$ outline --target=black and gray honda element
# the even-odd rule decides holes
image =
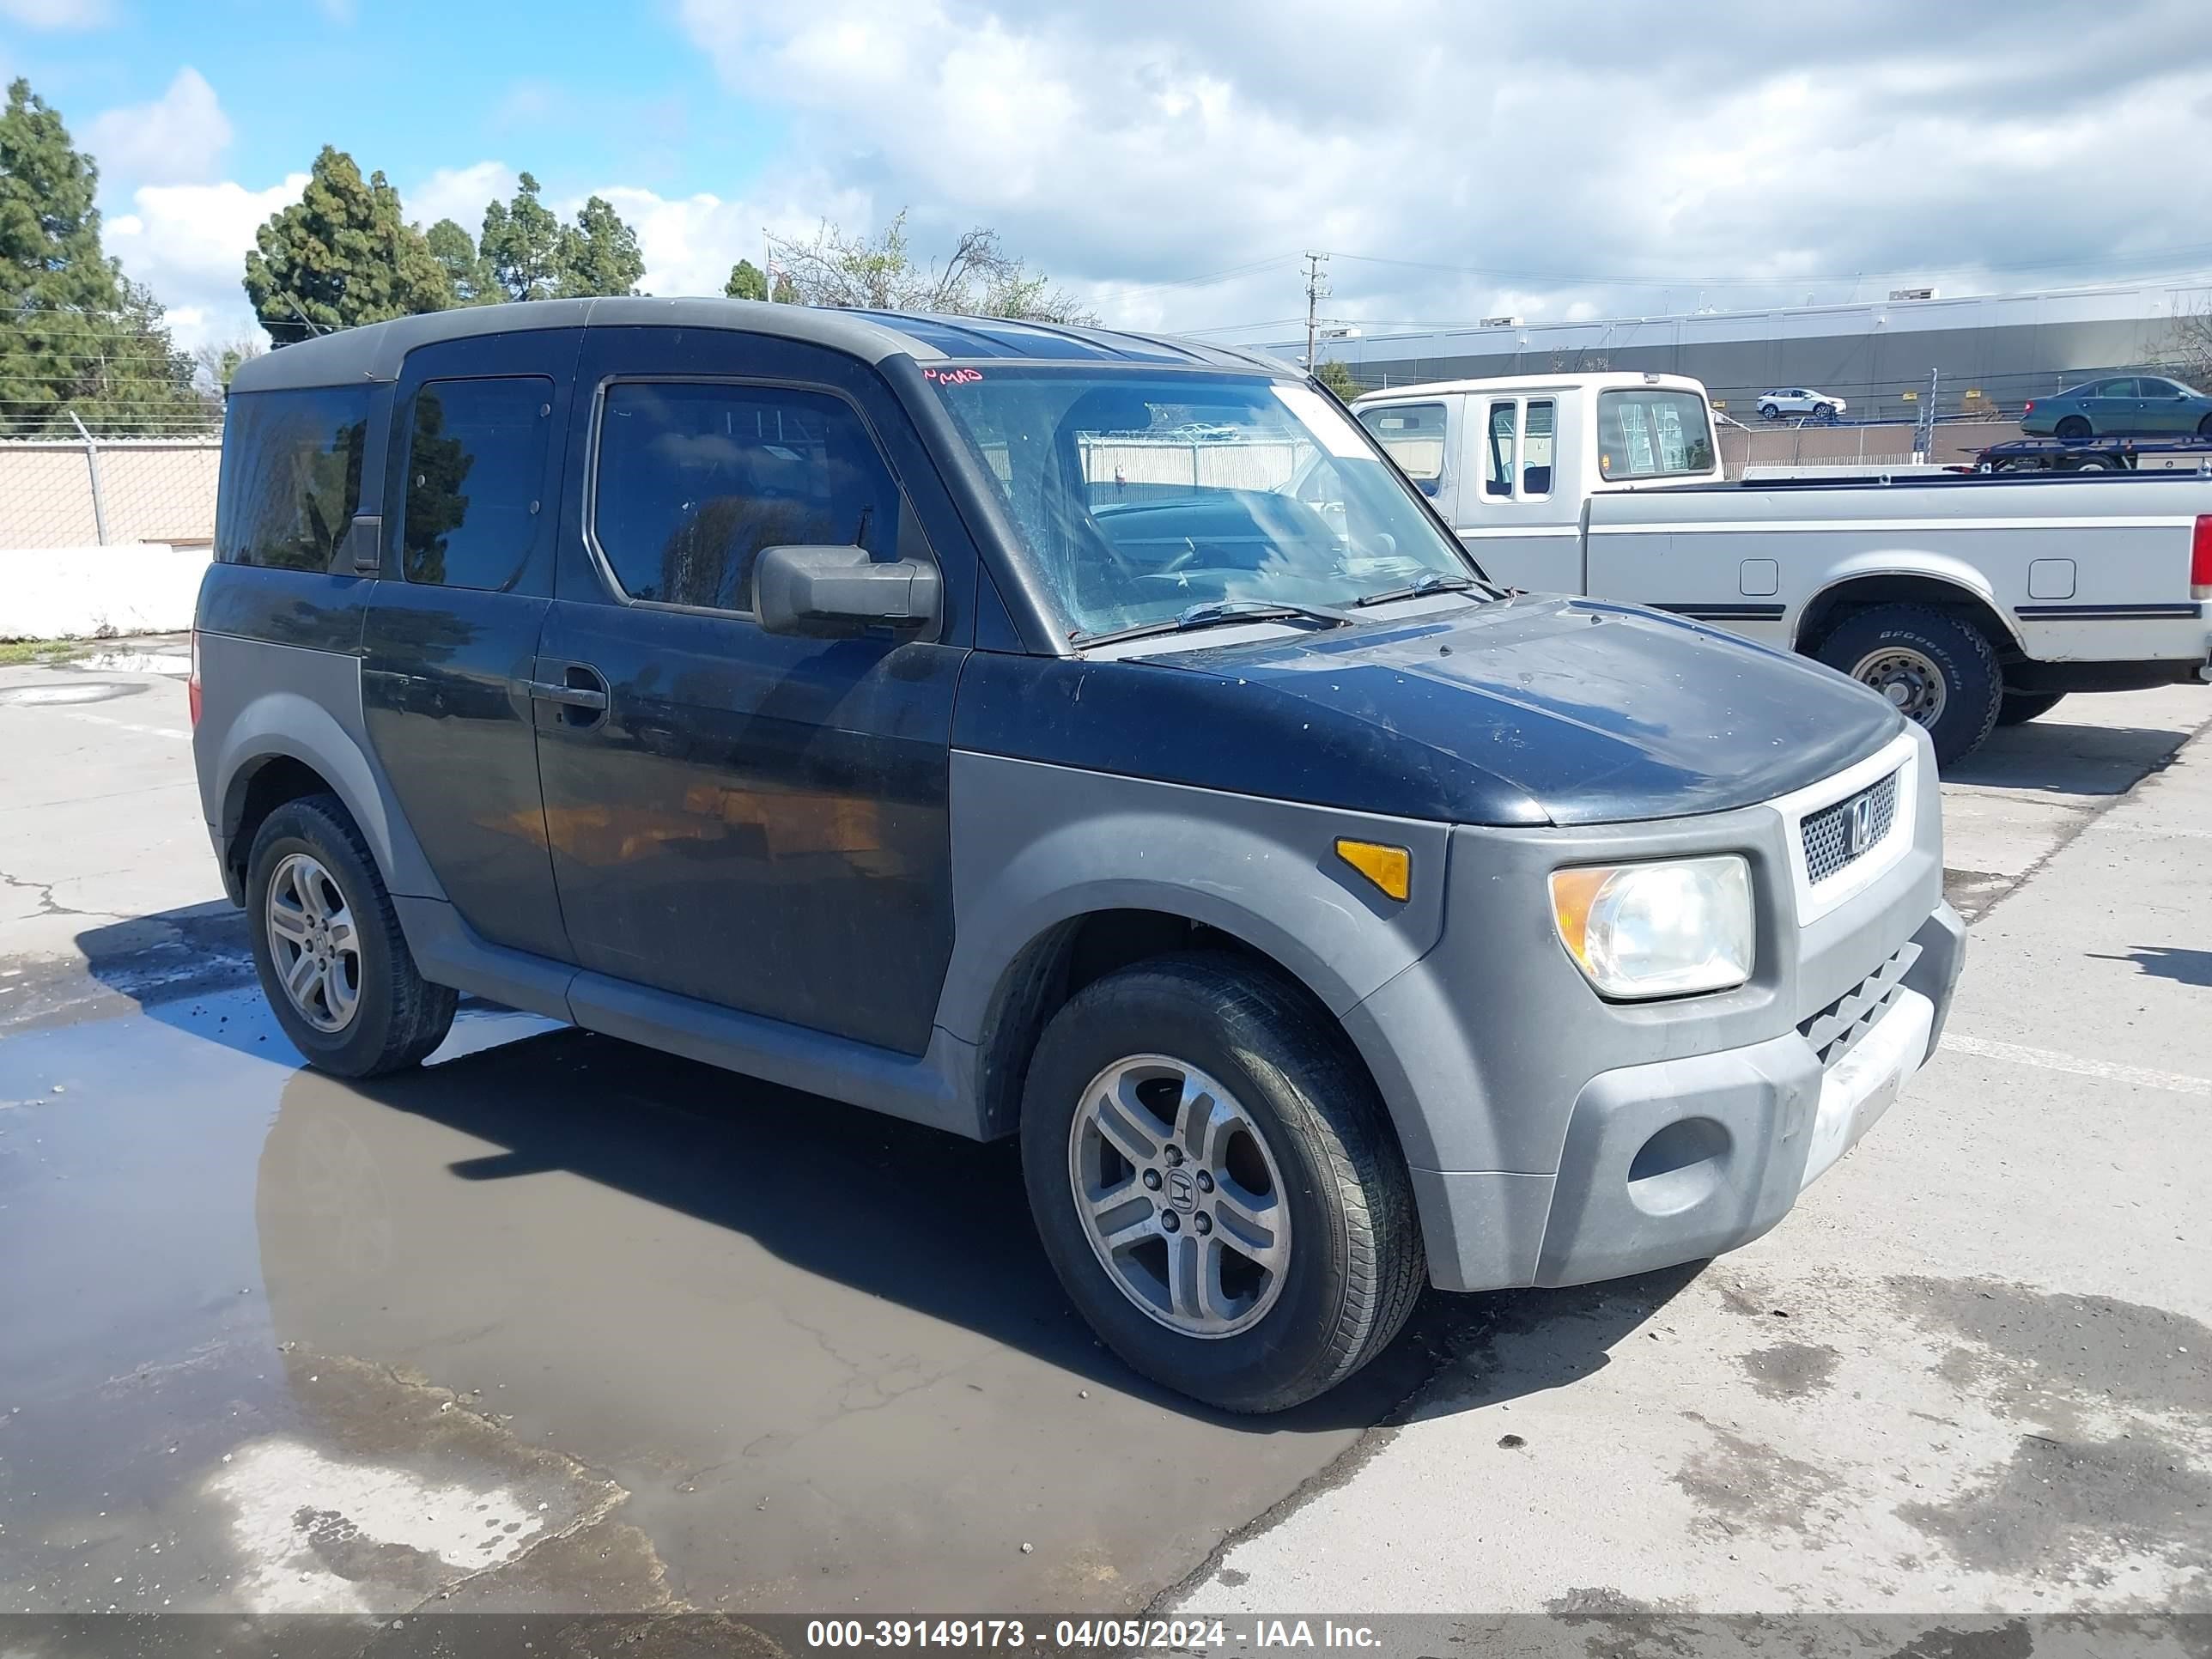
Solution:
[[[1450,1290],[1578,1283],[1705,1257],[1764,1233],[1894,1099],[1936,1044],[1961,954],[1961,924],[1942,899],[1939,805],[1926,735],[1841,675],[1659,614],[1497,590],[1340,404],[1283,364],[1226,349],[1091,331],[726,301],[619,299],[508,305],[407,319],[289,346],[240,368],[228,403],[218,537],[196,633],[198,775],[216,850],[284,1029],[313,1065],[353,1078],[414,1066],[440,1044],[462,991],[978,1139],[1018,1134],[1036,1229],[1073,1300],[1138,1370],[1221,1407],[1267,1412],[1328,1389],[1391,1340],[1424,1281]]]

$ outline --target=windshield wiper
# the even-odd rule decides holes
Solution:
[[[1328,628],[1351,623],[1357,619],[1339,609],[1290,602],[1253,599],[1233,599],[1200,603],[1188,607],[1174,618],[1094,635],[1078,635],[1073,642],[1088,647],[1246,622],[1295,619],[1310,621]]]
[[[1468,591],[1478,586],[1472,579],[1431,574],[1406,586],[1364,596],[1353,602],[1356,607],[1365,607],[1438,593]]]

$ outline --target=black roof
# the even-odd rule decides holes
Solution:
[[[830,346],[875,363],[902,355],[921,361],[992,359],[1057,362],[1095,362],[1221,368],[1281,374],[1297,372],[1276,358],[1240,349],[1116,331],[994,319],[826,308],[718,298],[612,297],[499,304],[425,313],[337,331],[284,347],[239,367],[231,390],[250,392],[396,380],[407,351],[431,343],[487,334],[574,327],[654,325],[725,329],[772,335]]]

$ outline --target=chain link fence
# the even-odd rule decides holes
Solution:
[[[204,547],[212,544],[222,445],[217,435],[99,437],[88,429],[76,437],[0,438],[0,550],[155,544]]]

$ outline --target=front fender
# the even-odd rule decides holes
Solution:
[[[1139,909],[1165,913],[1214,927],[1268,955],[1340,1016],[1431,948],[1441,933],[1448,827],[956,750],[951,765],[951,834],[956,940],[936,1024],[966,1042],[981,1042],[1000,980],[1029,945],[1059,923],[1099,911]],[[1334,854],[1339,836],[1407,847],[1413,864],[1409,897],[1391,901]]]

